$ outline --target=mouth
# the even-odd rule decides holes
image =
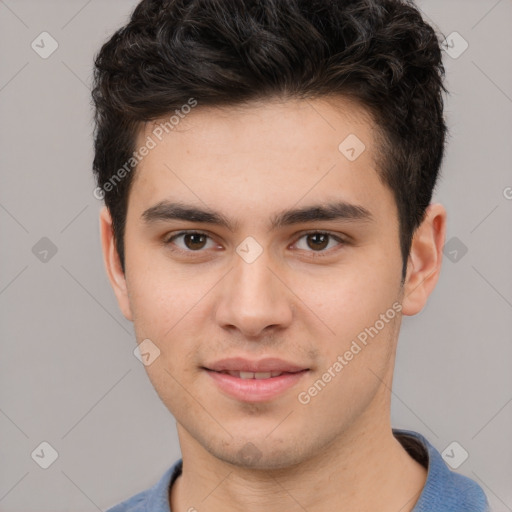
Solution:
[[[251,374],[249,373],[260,374],[265,374],[269,373],[272,378],[272,373],[276,374],[281,373],[294,373],[308,369],[305,365],[296,364],[276,357],[268,357],[257,360],[253,360],[242,357],[233,357],[223,359],[204,365],[204,369],[220,372],[233,372]],[[249,376],[245,378],[255,378]],[[266,376],[261,378],[270,378]]]
[[[231,375],[230,376],[242,379],[258,379],[256,380],[268,379],[281,376],[285,374],[300,373],[298,372],[272,371],[270,372],[260,372],[238,371],[232,371],[224,370],[216,373]],[[307,371],[306,369],[301,371]]]
[[[251,361],[240,358],[231,358],[201,367],[212,379],[218,390],[223,394],[242,402],[265,402],[276,398],[296,385],[311,369],[277,359],[268,359],[257,361]]]

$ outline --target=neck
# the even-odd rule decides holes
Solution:
[[[427,471],[409,455],[393,435],[389,421],[369,425],[362,416],[356,425],[352,426],[314,457],[288,468],[264,470],[236,466],[218,459],[207,452],[178,424],[178,429],[183,457],[183,472],[173,485],[170,500],[172,512],[182,512],[206,509],[210,512],[232,512],[243,510],[250,512],[280,512],[284,510],[307,510],[311,512],[322,512],[328,510],[346,510],[394,512],[411,512],[425,484]]]

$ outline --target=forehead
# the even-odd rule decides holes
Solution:
[[[144,204],[146,208],[159,201],[167,199],[186,199],[193,202],[238,207],[240,212],[259,209],[264,206],[273,207],[322,199],[326,195],[336,195],[339,199],[369,205],[390,192],[382,185],[376,169],[382,157],[376,143],[376,128],[369,113],[354,102],[341,98],[321,98],[321,99],[254,102],[243,106],[203,107],[199,104],[184,115],[171,118],[172,114],[142,126],[137,136],[136,149],[146,144],[153,146],[138,165],[131,189],[136,201]]]
[[[207,151],[211,154],[220,144],[232,146],[234,150],[253,150],[262,149],[286,151],[293,147],[297,153],[316,148],[322,151],[336,149],[348,134],[355,136],[366,144],[366,157],[370,156],[378,165],[379,155],[374,153],[377,127],[370,112],[355,100],[339,96],[325,96],[314,99],[296,99],[280,100],[276,98],[270,98],[266,100],[254,100],[244,104],[221,106],[203,106],[194,100],[195,107],[191,107],[187,104],[163,117],[140,125],[135,146],[142,146],[148,136],[157,144],[169,142],[173,137],[177,144],[186,143],[193,143],[196,155],[200,155]],[[320,157],[321,153],[317,152],[314,156]],[[322,138],[325,144],[319,144]]]

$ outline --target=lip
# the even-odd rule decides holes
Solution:
[[[290,373],[300,372],[301,371],[309,369],[308,368],[277,358],[266,358],[258,360],[251,360],[241,357],[236,357],[234,358],[227,358],[213,362],[213,363],[204,365],[205,369],[218,372],[225,371],[241,371],[257,373],[258,372],[267,372],[278,371]]]
[[[240,357],[220,360],[202,367],[213,380],[220,390],[225,394],[240,401],[249,402],[265,402],[275,398],[297,384],[310,369],[276,358],[267,358],[257,361],[253,361]],[[283,372],[281,375],[264,379],[244,379],[224,373],[221,371],[268,372]]]
[[[227,374],[205,369],[206,373],[210,376],[222,392],[240,401],[251,402],[263,402],[271,400],[297,384],[309,370],[304,370],[292,373],[284,373],[278,376],[265,379],[244,379]]]

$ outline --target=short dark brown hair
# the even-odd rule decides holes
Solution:
[[[142,0],[135,9],[127,25],[118,30],[103,46],[95,60],[93,97],[95,108],[95,154],[93,166],[99,188],[112,217],[117,250],[124,270],[124,233],[132,172],[126,172],[113,184],[112,178],[133,156],[135,141],[141,123],[158,119],[181,108],[193,97],[199,106],[224,106],[277,97],[302,99],[338,95],[358,101],[370,114],[380,134],[381,154],[378,170],[381,180],[393,191],[398,211],[404,277],[414,230],[421,224],[433,193],[443,156],[447,129],[443,117],[444,70],[439,38],[410,0]]]

